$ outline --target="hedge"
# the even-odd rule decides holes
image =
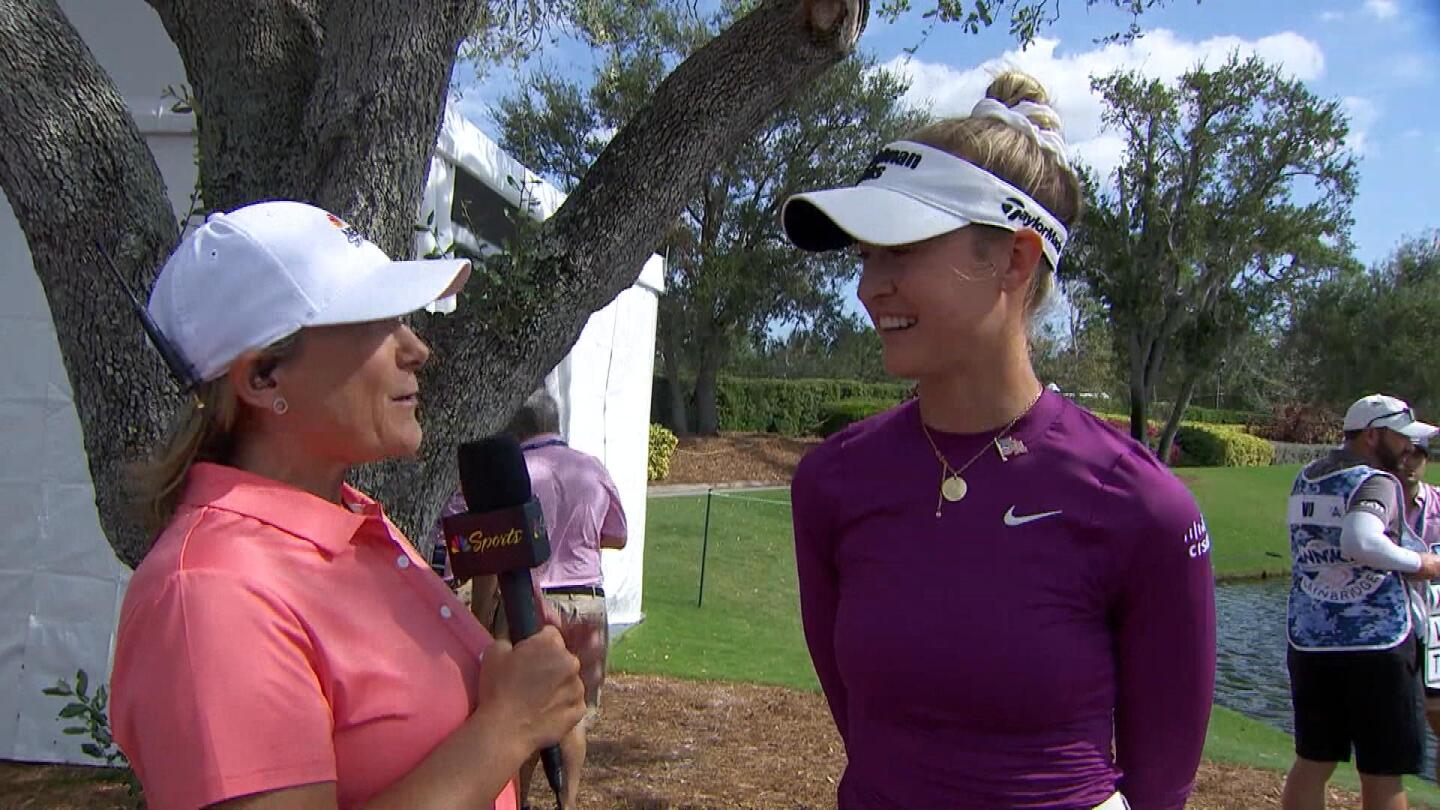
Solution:
[[[1193,423],[1182,423],[1177,432],[1176,439],[1182,450],[1179,462],[1180,466],[1266,466],[1272,464],[1275,458],[1275,447],[1270,441],[1247,433],[1232,425],[1224,425]]]
[[[647,481],[653,481],[662,480],[668,476],[671,459],[678,444],[678,439],[673,432],[661,425],[651,424],[649,428],[649,438],[647,468]]]
[[[1184,421],[1222,425],[1262,425],[1272,423],[1273,415],[1267,413],[1211,408],[1192,405],[1185,410]],[[1164,415],[1168,417],[1168,410]]]
[[[841,400],[860,399],[887,402],[887,407],[901,401],[909,390],[909,385],[894,383],[867,383],[847,380],[739,378],[722,377],[717,384],[718,429],[724,431],[763,432],[795,436],[814,435],[821,427],[826,407]],[[653,386],[651,421],[669,426],[670,419],[668,379],[656,378]],[[694,405],[687,397],[687,413],[693,427]]]
[[[895,402],[887,399],[850,398],[828,403],[822,410],[821,423],[818,431],[820,436],[828,437],[853,423],[894,407]]]

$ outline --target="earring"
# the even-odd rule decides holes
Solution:
[[[283,415],[287,413],[289,409],[288,401],[281,397],[277,396],[272,402],[272,409],[276,415]]]

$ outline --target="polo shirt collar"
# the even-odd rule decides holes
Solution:
[[[332,557],[348,549],[357,533],[367,521],[377,518],[383,520],[383,512],[376,502],[348,485],[344,485],[342,499],[354,509],[339,505],[292,486],[229,466],[200,461],[190,468],[181,504],[217,509],[249,517],[311,542]]]

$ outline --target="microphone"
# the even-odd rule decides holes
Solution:
[[[461,486],[468,512],[443,519],[442,523],[454,578],[462,580],[481,575],[497,575],[512,643],[518,643],[540,631],[540,618],[537,613],[530,569],[549,559],[550,549],[541,507],[532,496],[530,477],[519,444],[511,437],[497,436],[460,445],[458,455]],[[558,745],[551,745],[541,751],[543,766],[559,808],[563,808],[565,780]]]

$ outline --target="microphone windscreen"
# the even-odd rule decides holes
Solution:
[[[513,438],[506,436],[496,436],[462,444],[457,453],[462,492],[470,512],[485,512],[523,505],[529,501],[532,495],[530,478],[520,446]]]

